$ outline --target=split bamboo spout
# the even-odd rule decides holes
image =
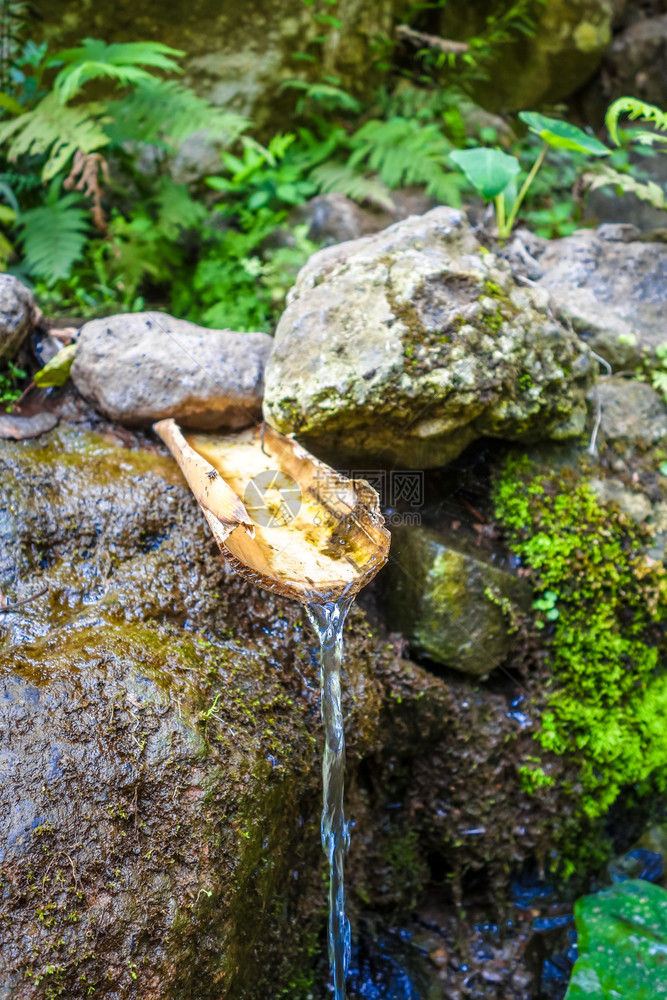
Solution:
[[[348,480],[314,457],[293,440],[265,425],[227,436],[210,433],[183,432],[171,418],[154,424],[154,429],[174,455],[211,528],[218,545],[234,569],[253,583],[306,604],[323,604],[356,595],[387,562],[390,539],[380,512],[378,494],[363,480]]]

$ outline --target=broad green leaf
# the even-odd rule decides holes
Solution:
[[[68,380],[76,351],[76,343],[64,347],[40,370],[34,374],[33,382],[40,388],[57,386],[61,386]]]
[[[594,137],[587,135],[584,131],[569,123],[554,119],[535,112],[520,112],[519,117],[532,131],[553,147],[579,151],[598,156],[609,155],[611,151],[604,144]]]
[[[520,170],[520,164],[517,158],[497,150],[484,147],[467,150],[457,150],[449,154],[450,158],[465,174],[478,192],[487,200],[493,199],[507,188]]]
[[[575,917],[579,940],[579,957],[574,967],[565,1000],[656,1000],[667,997],[667,891],[643,880],[636,879],[618,883],[608,890],[579,899],[575,907]]]

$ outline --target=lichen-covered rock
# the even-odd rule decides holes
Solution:
[[[256,422],[261,412],[264,366],[272,345],[271,337],[261,332],[239,333],[228,330],[212,330],[156,312],[114,315],[89,322],[81,328],[71,375],[78,391],[108,417],[131,426],[145,425],[170,416],[185,425],[206,429],[224,428],[239,429]]]
[[[501,663],[510,650],[517,619],[530,608],[532,592],[530,586],[507,571],[495,565],[481,550],[466,546],[448,534],[415,527],[404,527],[393,530],[392,559],[385,577],[385,597],[389,619],[407,638],[415,652],[446,666],[471,675],[486,676]]]
[[[591,230],[581,230],[568,237],[544,243],[539,261],[544,273],[538,284],[548,292],[559,314],[571,321],[575,330],[589,343],[591,347],[617,369],[635,368],[646,354],[654,358],[657,347],[666,342],[664,319],[667,308],[667,245],[659,243],[629,242],[604,238],[605,233]]]
[[[547,314],[544,292],[514,285],[509,266],[478,244],[462,213],[445,207],[395,224],[378,234],[317,252],[302,269],[276,330],[275,347],[267,363],[264,408],[265,419],[283,433],[295,432],[310,446],[341,461],[431,467],[445,464],[481,435],[511,438],[562,437],[579,433],[584,427],[584,393],[593,376],[589,356],[576,337]]]
[[[29,289],[16,278],[7,274],[0,274],[0,365],[13,359],[35,323],[36,309],[33,296]]]

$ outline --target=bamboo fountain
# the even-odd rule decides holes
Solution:
[[[355,597],[387,561],[390,539],[380,513],[377,493],[363,480],[348,480],[310,454],[291,438],[285,437],[266,425],[225,436],[208,433],[183,432],[171,418],[153,426],[175,457],[206,518],[219,547],[233,568],[255,585],[303,603],[320,642],[321,708],[324,729],[322,843],[329,862],[329,953],[336,1000],[345,999],[345,980],[350,958],[350,925],[345,913],[344,856],[350,843],[343,807],[345,750],[341,696],[341,674],[344,620]]]

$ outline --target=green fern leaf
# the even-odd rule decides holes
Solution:
[[[54,93],[50,93],[32,110],[10,121],[0,124],[0,144],[9,141],[8,156],[10,161],[16,161],[21,155],[46,156],[46,161],[42,173],[42,180],[51,180],[79,148],[84,154],[103,147],[110,142],[103,128],[106,121],[103,105],[92,103],[72,108],[60,104]]]
[[[319,164],[310,174],[309,179],[315,184],[321,193],[339,192],[358,202],[366,201],[392,212],[395,208],[386,186],[379,179],[368,178],[348,165],[334,162]]]
[[[639,181],[627,174],[623,174],[605,166],[600,168],[596,172],[585,175],[584,180],[590,184],[590,190],[595,190],[603,186],[614,185],[624,193],[629,193],[659,209],[667,209],[667,197],[663,189],[656,183],[652,181],[644,182]]]
[[[413,184],[426,184],[428,194],[455,205],[460,204],[461,178],[442,167],[452,146],[435,123],[424,124],[420,121],[401,117],[393,117],[386,121],[375,120],[368,122],[353,135],[351,141],[353,151],[349,161],[350,167],[359,167],[363,162],[371,169],[378,172],[382,181],[388,188],[393,189]]]
[[[630,120],[640,120],[648,124],[653,124],[659,131],[667,131],[667,114],[658,107],[647,103],[633,97],[622,97],[610,104],[605,117],[605,123],[611,139],[616,145],[620,145],[618,133],[618,123],[621,115],[627,114]]]
[[[80,206],[80,195],[73,193],[58,198],[60,184],[52,185],[45,205],[28,210],[19,216],[19,227],[27,272],[31,275],[43,278],[49,283],[68,278],[73,264],[81,258],[88,232],[88,212]]]
[[[209,101],[176,81],[165,81],[152,78],[141,83],[122,100],[107,103],[107,109],[111,120],[106,130],[113,144],[121,145],[131,134],[136,141],[160,145],[179,146],[186,137],[205,129],[212,136],[219,137],[223,145],[231,145],[251,123],[245,116],[216,107]]]
[[[200,201],[196,201],[191,196],[186,184],[177,184],[169,178],[163,178],[156,196],[157,210],[156,228],[169,240],[176,240],[184,229],[192,229],[201,225],[208,214],[206,206]]]
[[[184,52],[159,43],[146,41],[109,44],[101,40],[85,38],[81,46],[59,52],[53,58],[54,63],[65,63],[66,67],[57,74],[54,84],[54,90],[62,103],[66,103],[79,92],[89,80],[109,77],[122,85],[136,85],[153,79],[151,71],[141,68],[147,66],[169,72],[182,72],[172,57],[182,57]]]

